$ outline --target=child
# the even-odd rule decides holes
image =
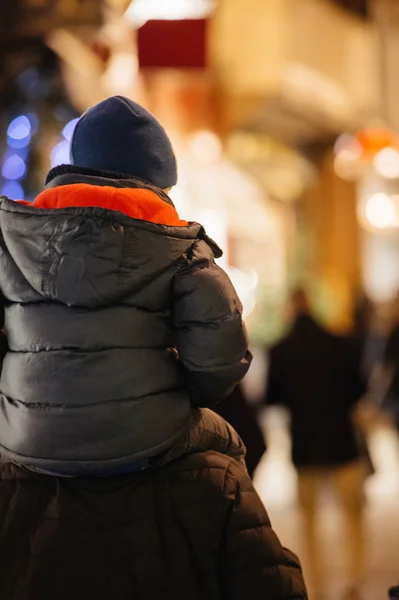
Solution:
[[[67,476],[119,474],[145,469],[174,448],[200,447],[225,448],[229,435],[225,424],[197,408],[210,407],[233,390],[247,372],[251,361],[242,315],[242,306],[228,277],[214,261],[222,253],[199,224],[181,221],[167,193],[177,182],[177,166],[171,144],[163,128],[145,109],[127,99],[117,95],[88,110],[77,124],[71,144],[71,165],[60,166],[49,173],[46,188],[32,203],[0,201],[0,285],[4,306],[4,328],[9,348],[4,358],[1,382],[0,445],[2,458],[40,472]]]

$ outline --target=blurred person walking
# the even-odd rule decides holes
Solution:
[[[166,132],[151,114],[125,97],[113,97],[90,109],[80,120],[72,138],[72,163],[49,172],[46,189],[32,204],[0,198],[0,277],[3,356],[0,403],[0,600],[145,600],[218,600],[222,598],[257,600],[306,600],[307,596],[298,559],[280,545],[244,466],[242,441],[228,424],[208,408],[230,392],[246,373],[251,361],[240,302],[229,279],[214,260],[221,252],[199,224],[182,221],[166,192],[177,180],[176,160]]]
[[[375,419],[378,414],[376,398],[376,392],[380,384],[386,338],[381,328],[380,319],[377,312],[376,307],[364,291],[359,291],[356,298],[353,314],[353,329],[349,339],[353,346],[357,363],[357,369],[367,388],[367,393],[359,404],[355,413],[356,428],[359,447],[369,476],[375,473],[375,469],[369,448],[368,439],[369,427],[372,419]]]
[[[352,335],[353,342],[357,353],[360,373],[368,380],[372,377],[373,372],[376,367],[381,362],[384,346],[384,341],[375,330],[373,326],[375,311],[374,305],[364,292],[359,292],[357,296],[353,313],[353,321],[354,325]]]
[[[313,316],[306,293],[302,290],[296,290],[291,296],[289,306],[292,327],[286,337],[271,349],[266,398],[267,405],[284,405],[291,414],[292,458],[298,474],[299,503],[303,521],[303,537],[305,545],[311,585],[315,591],[323,592],[325,585],[324,565],[322,564],[323,550],[317,523],[318,495],[328,479],[334,486],[344,521],[343,549],[347,552],[349,585],[347,590],[355,590],[363,575],[364,563],[363,487],[365,472],[359,449],[351,412],[366,389],[358,371],[358,358],[350,341],[333,335],[324,329]]]
[[[392,587],[389,591],[389,600],[398,600],[399,598],[399,586],[395,586],[397,587]]]
[[[393,321],[388,335],[385,349],[381,387],[381,407],[383,414],[387,416],[393,423],[399,432],[399,296],[394,300],[393,313]]]

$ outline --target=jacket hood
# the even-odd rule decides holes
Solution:
[[[2,197],[0,201],[0,223],[3,249],[7,251],[24,278],[39,296],[71,306],[97,307],[116,302],[148,285],[181,259],[199,237],[207,240],[216,254],[221,254],[216,245],[208,239],[201,225],[180,220],[172,203],[161,191],[136,181],[117,180],[91,175],[79,176],[75,173],[58,174],[58,184],[54,186],[54,182],[32,203],[14,202]]]

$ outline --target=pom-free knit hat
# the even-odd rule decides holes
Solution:
[[[164,129],[154,116],[138,104],[122,96],[113,96],[86,111],[78,122],[71,141],[70,159],[72,164],[97,170],[118,173],[135,177],[163,189],[174,186],[177,182],[177,169],[176,160],[171,143]]]

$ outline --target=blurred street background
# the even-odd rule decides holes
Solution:
[[[289,413],[283,408],[266,406],[265,395],[269,362],[268,351],[287,330],[286,299],[293,287],[306,288],[316,319],[332,333],[361,340],[361,369],[368,389],[353,417],[362,433],[373,467],[366,481],[366,570],[361,585],[365,600],[385,600],[388,588],[399,581],[399,435],[394,393],[387,402],[387,390],[399,364],[399,347],[394,344],[399,318],[399,4],[396,0],[104,0],[0,0],[0,195],[32,201],[43,187],[48,169],[69,162],[69,144],[77,119],[88,107],[113,94],[123,94],[144,105],[162,121],[172,139],[179,164],[179,185],[170,193],[182,218],[201,222],[225,252],[220,262],[230,275],[242,299],[255,361],[244,387],[246,401],[256,413],[268,446],[255,474],[255,484],[284,543],[304,555],[298,506],[297,474],[291,462]],[[339,511],[328,484],[320,497],[320,542],[328,574],[326,598],[340,600],[346,585],[345,556],[340,549]]]

